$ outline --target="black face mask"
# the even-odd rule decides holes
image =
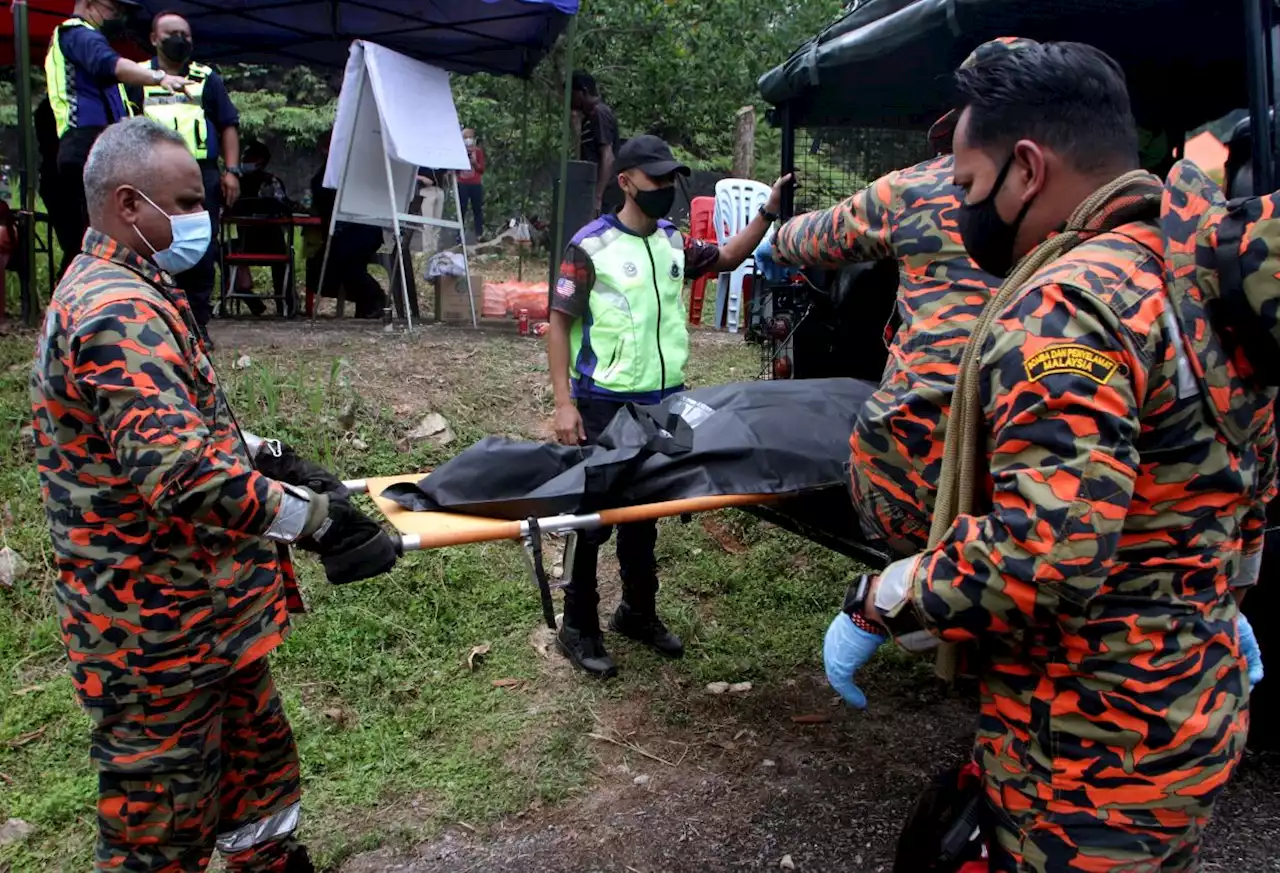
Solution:
[[[656,220],[666,217],[673,207],[676,193],[673,185],[652,190],[637,190],[632,196],[640,210],[648,217]]]
[[[100,26],[100,30],[103,36],[109,41],[115,41],[125,37],[127,29],[126,19],[122,14],[117,16],[103,20]]]
[[[1013,223],[1006,223],[1000,216],[996,206],[996,198],[1003,186],[1014,160],[1012,154],[999,174],[989,196],[977,203],[962,203],[958,215],[958,221],[961,238],[968,253],[981,269],[1000,278],[1005,278],[1011,273],[1014,266],[1014,247],[1017,233],[1033,201],[1026,202]]]
[[[193,56],[193,42],[185,36],[178,34],[171,34],[160,41],[159,51],[169,60],[177,64],[184,64]]]

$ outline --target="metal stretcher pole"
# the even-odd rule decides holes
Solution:
[[[598,513],[575,515],[561,515],[508,522],[485,536],[486,541],[519,539],[523,545],[533,578],[539,590],[545,623],[550,629],[557,630],[551,590],[567,587],[574,542],[565,551],[566,576],[558,583],[551,582],[545,569],[541,542],[543,534],[572,534],[605,526],[677,516],[735,506],[749,506],[775,502],[781,497],[776,495],[734,495],[693,498],[605,510]],[[400,548],[403,553],[441,547],[440,542],[425,542],[420,534],[410,534],[400,537]],[[351,493],[370,493],[369,480],[344,481],[343,486]]]

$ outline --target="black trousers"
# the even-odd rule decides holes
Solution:
[[[459,184],[458,188],[460,204],[460,208],[463,214],[459,216],[460,221],[467,211],[469,206],[471,213],[477,243],[483,232],[484,223],[483,206],[483,184]]]
[[[216,162],[200,162],[205,192],[205,206],[210,215],[213,235],[208,250],[196,266],[174,277],[177,286],[185,292],[197,322],[202,329],[207,326],[213,315],[212,304],[216,280],[216,270],[219,259],[219,248],[218,239],[220,224],[221,196],[221,181]]]
[[[329,245],[329,260],[323,288],[318,288],[324,255],[322,250],[308,260],[306,266],[306,284],[308,288],[318,290],[319,296],[336,298],[340,287],[346,290],[346,299],[354,304],[357,318],[378,318],[386,304],[386,295],[378,281],[371,275],[368,268],[382,244],[382,232],[376,228],[340,223]]]
[[[46,203],[56,235],[63,250],[63,256],[59,271],[59,278],[65,273],[71,261],[80,251],[83,237],[89,226],[88,208],[83,176],[88,154],[103,128],[74,128],[67,131],[60,140],[57,160],[58,174],[57,186],[61,195],[57,204]],[[131,241],[129,245],[139,245],[138,241]]]
[[[622,600],[640,615],[654,615],[656,611],[656,596],[659,586],[656,570],[657,521],[645,521],[618,526],[616,550],[622,583]],[[594,632],[599,631],[597,574],[599,550],[612,536],[612,527],[580,533],[570,573],[570,583],[564,592],[566,622],[581,631]],[[577,402],[589,444],[594,444],[619,410],[623,407],[623,403],[595,400],[582,400]]]

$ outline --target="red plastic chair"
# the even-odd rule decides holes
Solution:
[[[717,239],[714,224],[715,198],[710,196],[694,197],[691,203],[691,236],[695,239],[716,244]],[[700,325],[707,283],[718,277],[712,276],[705,276],[693,281],[688,315],[690,325]]]

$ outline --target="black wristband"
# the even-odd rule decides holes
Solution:
[[[779,215],[768,211],[765,205],[761,205],[758,210],[759,214],[764,217],[770,224],[777,222],[779,219]]]
[[[852,582],[847,589],[841,611],[851,616],[865,614],[866,597],[869,592],[871,577],[864,573]]]

